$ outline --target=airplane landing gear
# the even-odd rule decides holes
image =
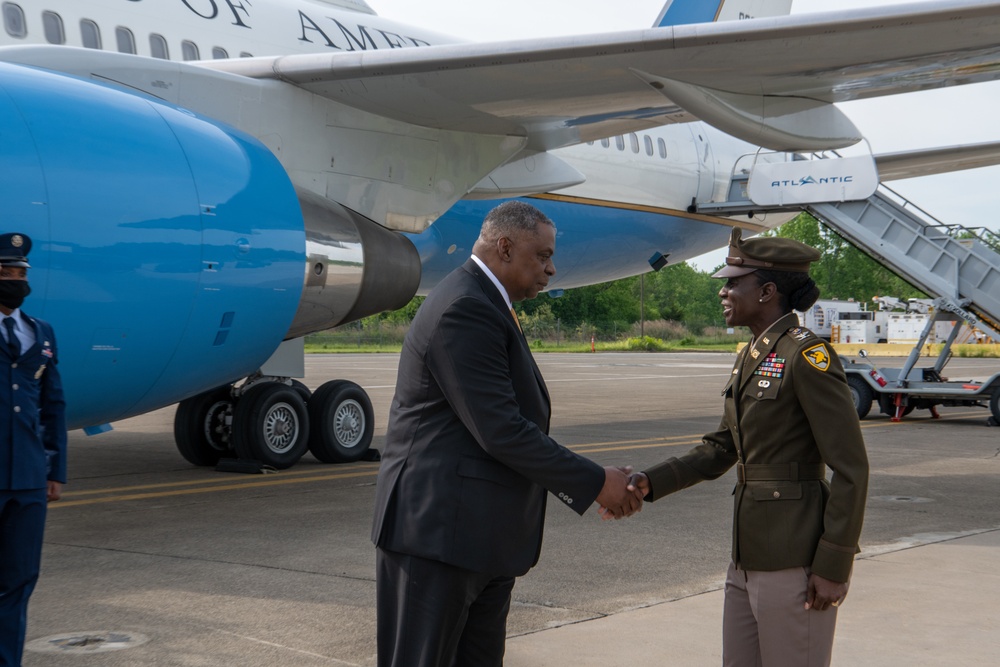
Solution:
[[[360,386],[349,381],[339,380],[325,383],[318,388],[309,400],[308,407],[312,431],[308,449],[319,460],[326,463],[354,462],[361,459],[370,446],[373,433],[373,409],[368,396]]]
[[[277,469],[286,469],[295,464],[307,450],[323,463],[353,462],[363,458],[371,445],[374,427],[373,410],[367,394],[355,383],[343,380],[330,381],[322,385],[312,394],[302,382],[291,380],[289,385],[275,378],[262,378],[258,376],[237,388],[227,385],[184,400],[178,405],[174,423],[175,443],[182,456],[190,463],[201,466],[215,466],[223,457],[253,460]]]
[[[286,469],[295,464],[308,449],[309,421],[305,403],[299,390],[282,383],[266,382],[252,387],[241,396],[235,407],[233,418],[233,438],[236,452],[241,459],[255,460],[278,469]]]
[[[175,443],[182,456],[190,463],[200,466],[215,466],[221,458],[234,456],[234,450],[230,436],[230,425],[233,408],[232,385],[225,385],[179,402],[175,416],[174,429]]]

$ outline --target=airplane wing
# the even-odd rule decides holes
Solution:
[[[897,180],[992,166],[1000,164],[1000,142],[987,142],[983,143],[943,147],[933,149],[897,152],[876,155],[875,159],[880,180],[885,181]]]
[[[819,150],[852,145],[862,137],[853,124],[833,103],[1000,78],[1000,3],[981,0],[947,1],[672,27],[598,35],[373,51],[297,55],[205,62],[201,65],[249,77],[281,80],[349,106],[419,126],[496,135],[528,136],[528,149],[543,150],[668,123],[700,119],[746,141],[776,150]]]

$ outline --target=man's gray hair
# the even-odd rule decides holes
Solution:
[[[534,206],[518,200],[510,200],[495,207],[485,216],[478,242],[493,245],[503,237],[514,239],[521,232],[535,232],[539,224],[545,224],[554,227],[554,223],[543,213]]]

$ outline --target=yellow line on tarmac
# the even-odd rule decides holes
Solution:
[[[317,476],[313,477],[300,477],[276,479],[271,478],[264,481],[230,484],[222,486],[180,489],[168,491],[109,496],[105,497],[80,500],[60,501],[50,505],[49,509],[131,500],[137,500],[223,491],[248,489],[308,482],[325,481],[370,476],[378,472],[374,469],[359,472]]]
[[[216,477],[204,479],[150,484],[110,488],[75,491],[62,493],[64,498],[75,498],[81,496],[114,493],[162,488],[216,484],[223,484],[240,485],[246,481],[246,477],[242,476],[238,478],[222,480]],[[281,471],[282,477],[293,476],[300,477],[317,474],[315,470],[304,470],[302,471]],[[365,470],[376,471],[379,466],[372,464],[365,464],[361,469]],[[352,466],[349,470],[358,470],[359,466]],[[342,467],[337,470],[342,473],[346,469]]]
[[[377,475],[378,465],[373,463],[356,464],[349,469],[340,468],[337,472],[330,474],[316,474],[315,470],[297,471],[282,471],[280,478],[264,476],[253,481],[220,480],[216,478],[78,491],[64,493],[63,497],[69,499],[50,504],[50,509],[135,500],[140,500],[197,494],[278,486],[292,484],[339,480]],[[701,434],[611,441],[576,445],[570,449],[584,453],[646,449],[650,448],[695,445],[701,441]],[[901,422],[884,421],[860,423],[862,429],[902,426],[911,421],[904,418]],[[949,414],[945,420],[975,419],[984,417],[982,413]],[[74,499],[83,496],[100,495],[104,497]],[[145,493],[122,493],[136,491],[150,491]],[[926,418],[919,421],[935,421]],[[155,489],[170,489],[161,491],[152,491]]]

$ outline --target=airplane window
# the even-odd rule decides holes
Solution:
[[[182,58],[186,61],[199,60],[200,58],[199,50],[196,44],[190,41],[186,40],[181,42],[182,50]]]
[[[660,157],[664,159],[667,157],[667,151],[665,142],[663,138],[658,138],[657,142],[658,146],[659,152]]]
[[[102,46],[99,26],[94,21],[87,19],[82,19],[80,22],[80,28],[83,46],[92,49],[101,49]]]
[[[652,139],[648,135],[644,135],[643,140],[644,138],[644,143],[645,151],[648,156],[653,156],[653,146]]]
[[[152,33],[149,38],[150,44],[150,48],[152,57],[160,59],[169,60],[169,51],[166,39],[161,34]]]
[[[212,55],[213,59],[227,59],[229,58],[228,54],[226,50],[220,47],[213,47],[212,51]]]
[[[247,52],[241,52],[240,54],[240,58],[248,58],[253,57],[253,55]]]
[[[52,44],[65,44],[65,34],[63,22],[60,15],[54,12],[48,11],[44,11],[42,15],[44,35],[47,41]]]
[[[607,138],[602,138],[601,143],[602,147],[607,148],[610,146],[610,140]]]
[[[133,33],[128,29],[120,26],[115,29],[117,45],[117,50],[122,53],[136,54],[136,49]]]
[[[616,145],[617,149],[621,151],[625,151],[625,145],[624,136],[619,135],[615,137]]]
[[[27,35],[27,31],[23,9],[17,4],[10,2],[4,2],[2,6],[4,23],[6,31],[11,37],[22,38]]]
[[[629,136],[631,149],[633,153],[638,154],[639,152],[639,143],[637,135],[634,133],[630,133]]]

